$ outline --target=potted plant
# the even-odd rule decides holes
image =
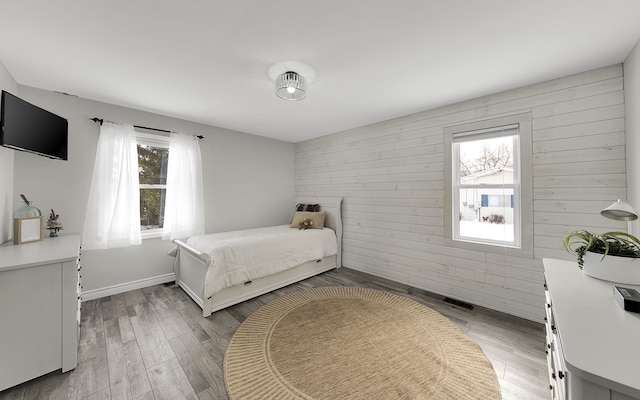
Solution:
[[[568,252],[577,255],[578,266],[588,275],[597,278],[616,282],[632,284],[640,284],[640,261],[633,262],[640,257],[640,239],[626,232],[609,232],[598,234],[583,230],[578,230],[565,235],[563,239],[563,245]]]

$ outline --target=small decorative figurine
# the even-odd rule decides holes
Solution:
[[[312,220],[307,218],[300,222],[298,227],[300,231],[301,230],[312,229],[313,222]]]
[[[50,230],[50,237],[58,237],[58,234],[59,230],[64,229],[57,213],[56,215],[53,209],[51,209],[51,214],[50,212],[49,218],[47,222],[47,229]]]

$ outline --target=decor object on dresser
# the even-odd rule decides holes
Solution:
[[[609,232],[597,234],[584,230],[574,231],[564,236],[563,243],[566,250],[577,255],[578,266],[589,276],[615,282],[631,284],[640,284],[640,261],[635,260],[640,257],[640,240],[635,236],[631,234],[630,221],[638,219],[638,213],[632,206],[619,200],[599,212],[603,216],[612,220],[628,221],[627,232]]]
[[[20,208],[14,212],[14,244],[19,244],[43,240],[43,229],[44,231],[43,218],[41,212],[38,208],[34,206],[32,202],[28,200],[24,194],[20,194],[21,197],[25,204]]]
[[[629,311],[633,312],[640,313],[640,292],[635,289],[617,286],[614,286],[613,289],[614,296],[620,305],[625,311]]]
[[[225,356],[224,367],[225,382],[230,399],[373,399],[418,398],[460,400],[487,399],[501,399],[500,386],[491,364],[478,345],[458,327],[436,311],[409,298],[384,291],[351,286],[313,288],[288,294],[265,305],[244,321],[232,338]]]
[[[80,234],[66,234],[54,239],[48,238],[28,246],[19,246],[8,244],[0,246],[0,391],[56,370],[68,371],[76,367],[80,323]]]
[[[55,213],[53,209],[51,209],[51,212],[47,221],[47,228],[50,232],[50,237],[57,237],[59,234],[59,230],[63,229],[63,226],[60,220],[59,215]]]
[[[640,284],[640,239],[626,232],[609,232],[598,234],[582,230],[572,232],[564,236],[563,243],[566,250],[577,256],[577,265],[589,276],[614,282],[633,284]]]
[[[553,399],[570,400],[623,400],[640,399],[640,376],[636,361],[640,359],[640,347],[637,342],[640,329],[640,319],[637,315],[624,310],[617,302],[613,290],[614,284],[603,280],[593,279],[581,272],[574,262],[549,259],[543,259],[544,266],[546,305],[545,323],[547,340],[547,359],[549,367],[550,387]],[[640,286],[631,286],[627,288],[638,290]]]
[[[174,268],[177,283],[203,310],[203,316],[207,317],[213,312],[329,270],[341,266],[342,221],[341,216],[342,198],[335,198],[320,204],[322,212],[304,212],[308,214],[315,214],[313,229],[299,230],[297,224],[290,226],[289,224],[270,227],[192,236],[186,240],[174,239],[175,246],[168,254],[175,257]]]

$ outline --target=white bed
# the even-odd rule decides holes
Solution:
[[[320,204],[321,212],[325,213],[325,229],[298,230],[287,225],[272,227],[205,235],[184,240],[174,240],[176,247],[168,254],[176,257],[174,268],[177,284],[202,308],[204,318],[216,311],[318,274],[341,266],[342,222],[341,210],[342,198],[322,201],[299,199],[298,204]],[[263,263],[259,252],[276,253],[277,262],[267,258]],[[232,264],[222,261],[229,254],[241,257]],[[285,235],[277,242],[269,240],[277,235]]]

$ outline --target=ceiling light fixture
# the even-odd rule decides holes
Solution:
[[[288,71],[276,77],[276,93],[279,98],[286,100],[294,101],[303,100],[306,96],[306,81],[304,77],[293,71]]]

